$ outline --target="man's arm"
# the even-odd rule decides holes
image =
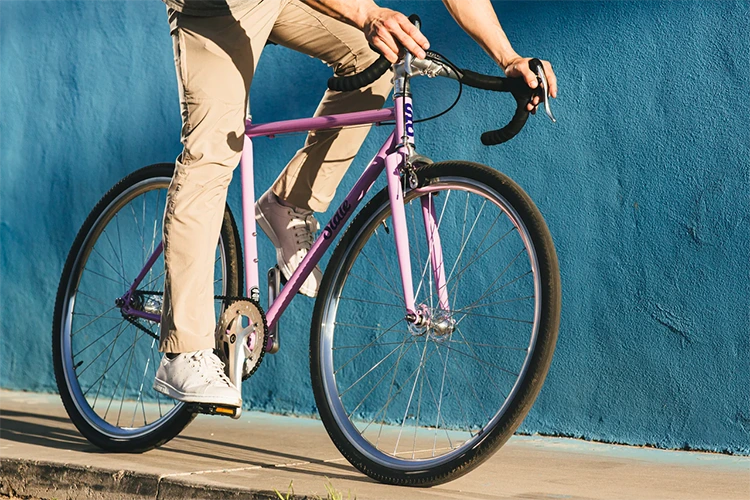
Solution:
[[[358,28],[364,32],[369,42],[376,48],[391,62],[396,62],[401,45],[419,58],[423,58],[427,55],[423,51],[429,48],[429,43],[422,33],[401,13],[377,6],[373,0],[302,0],[307,4],[317,10],[334,18],[345,22]]]
[[[536,75],[529,69],[528,62],[531,59],[522,57],[516,53],[502,28],[497,16],[489,0],[442,0],[456,21],[496,62],[503,70],[508,77],[523,77],[530,87],[534,88],[538,85]],[[555,98],[557,94],[557,84],[555,75],[549,62],[542,61],[545,73],[550,85],[550,95]],[[539,100],[535,99],[534,105],[538,104]],[[529,105],[530,110],[535,106]]]

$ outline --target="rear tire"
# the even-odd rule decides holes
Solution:
[[[196,416],[183,405],[154,391],[151,385],[161,356],[158,350],[159,324],[135,317],[125,318],[114,302],[126,292],[161,239],[162,221],[167,190],[174,170],[174,164],[157,164],[140,169],[121,180],[99,201],[87,218],[75,239],[66,261],[58,289],[54,313],[52,346],[55,375],[62,401],[73,423],[90,442],[103,449],[116,452],[142,452],[161,445],[175,437]],[[236,226],[228,205],[225,209],[217,253],[215,295],[237,296],[242,288],[240,250]],[[139,307],[160,309],[163,295],[163,256],[159,256],[138,288]],[[218,316],[225,305],[217,300],[216,309]]]
[[[416,303],[434,318],[443,318],[454,325],[448,334],[438,328],[416,329],[404,320],[405,310],[394,244],[387,190],[380,191],[358,214],[336,248],[327,267],[315,305],[311,333],[311,375],[318,411],[331,438],[343,455],[362,472],[379,481],[395,485],[430,486],[457,478],[487,460],[517,429],[539,393],[552,360],[558,332],[561,301],[558,263],[551,235],[539,211],[525,192],[509,178],[486,166],[465,162],[444,162],[418,168],[418,187],[404,193]],[[450,311],[442,311],[438,305],[421,210],[421,198],[429,196],[436,209],[450,300]]]

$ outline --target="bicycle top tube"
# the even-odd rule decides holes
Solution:
[[[289,120],[253,125],[249,119],[246,123],[246,135],[251,138],[262,136],[272,137],[276,135],[299,132],[378,123],[396,118],[395,108],[382,108],[384,109],[371,110],[310,118]]]

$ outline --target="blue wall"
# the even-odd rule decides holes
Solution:
[[[538,117],[512,144],[489,149],[479,145],[478,134],[506,119],[508,101],[470,90],[449,119],[419,126],[420,150],[436,159],[466,158],[495,166],[520,182],[537,202],[556,240],[563,282],[563,309],[559,343],[547,383],[521,430],[614,442],[750,453],[750,250],[748,191],[749,170],[750,4],[746,1],[685,1],[569,2],[496,2],[496,7],[517,51],[553,60],[560,83],[556,126]],[[50,327],[55,291],[65,256],[82,221],[101,195],[122,176],[146,164],[172,160],[179,153],[179,113],[170,41],[163,6],[157,0],[117,2],[0,1],[0,348],[0,387],[45,391],[55,391],[50,354]],[[255,408],[304,414],[314,413],[307,363],[307,337],[312,301],[301,299],[283,319],[283,353],[268,357],[244,394]],[[302,116],[313,112],[330,70],[315,60],[272,46],[264,54],[251,96],[255,122]],[[438,2],[381,2],[421,14],[433,47],[465,66],[484,72],[496,71],[488,58],[458,29]],[[257,142],[258,188],[268,186],[302,139],[298,136]],[[429,97],[416,105],[423,116],[451,102],[455,88],[448,81],[419,85]],[[373,131],[365,147],[371,152],[383,138],[383,131]],[[239,212],[238,186],[232,186],[230,204]],[[270,264],[273,252],[265,245],[260,259]],[[361,158],[343,184],[350,187]]]

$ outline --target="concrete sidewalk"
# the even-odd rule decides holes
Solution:
[[[351,467],[332,445],[320,421],[248,412],[238,422],[224,417],[199,416],[181,435],[159,449],[137,455],[104,453],[87,442],[71,424],[57,396],[0,391],[0,495],[62,499],[73,498],[161,499],[194,498],[278,498],[275,491],[285,494],[292,483],[296,498],[325,496],[328,481],[345,498],[390,500],[464,498],[491,499],[701,499],[750,499],[750,458],[605,445],[570,439],[531,437],[514,437],[487,462],[466,476],[444,485],[427,489],[402,488],[378,484]]]

